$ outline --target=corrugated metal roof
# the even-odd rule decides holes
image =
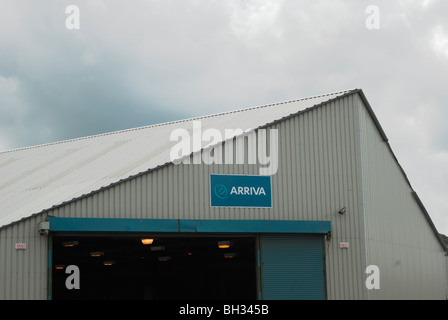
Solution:
[[[184,128],[191,132],[193,121],[200,120],[202,132],[211,127],[222,132],[226,129],[240,129],[245,130],[258,128],[307,109],[358,91],[355,89],[295,100],[217,114],[120,131],[13,150],[0,153],[0,227],[10,224],[112,184],[142,172],[153,169],[170,162],[170,150],[178,142],[169,140],[171,132],[178,128]]]

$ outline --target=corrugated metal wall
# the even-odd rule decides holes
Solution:
[[[412,195],[413,191],[407,182],[397,162],[392,158],[389,147],[381,138],[365,108],[361,107],[359,112],[361,133],[360,139],[362,160],[363,200],[365,211],[365,225],[367,252],[367,265],[378,265],[380,272],[380,290],[368,290],[368,299],[445,299],[447,279],[446,280],[444,251],[419,206]]]
[[[407,259],[415,263],[416,256],[411,253],[397,260],[390,250],[398,250],[397,246],[385,246],[380,242],[385,237],[379,233],[389,231],[382,223],[386,211],[381,213],[371,204],[380,199],[371,196],[384,188],[380,180],[374,182],[372,175],[379,175],[387,164],[394,161],[384,151],[378,152],[384,145],[361,107],[358,95],[350,95],[325,105],[273,124],[269,128],[278,129],[279,137],[278,173],[272,176],[273,208],[210,208],[209,175],[230,173],[241,174],[258,174],[259,165],[200,164],[188,164],[170,165],[123,182],[52,210],[47,214],[59,217],[192,219],[243,219],[306,220],[332,221],[332,241],[326,243],[325,263],[326,263],[327,299],[362,299],[379,294],[368,292],[365,286],[366,256],[369,264],[376,263],[381,267],[384,286],[395,283],[389,272],[400,261],[402,268],[409,268]],[[46,297],[46,270],[47,266],[46,247],[46,238],[38,235],[36,223],[44,219],[40,216],[1,230],[0,281],[0,297],[40,299]],[[424,258],[436,261],[437,269],[440,252],[431,237],[433,230],[418,230],[423,222],[416,218],[412,231],[419,234],[427,254]],[[25,252],[17,252],[12,249],[14,242],[27,233],[34,248]],[[403,179],[395,173],[397,168],[390,164],[385,174],[398,181],[384,183],[400,189],[406,189]],[[419,216],[405,192],[400,194],[400,200],[407,201],[413,216]],[[368,226],[369,251],[366,252],[364,226]],[[364,221],[363,212],[365,204],[368,208],[368,220]],[[343,249],[339,247],[340,242],[349,242],[349,249]],[[387,243],[393,243],[395,235],[391,231]],[[403,223],[404,216],[400,215],[393,223]],[[337,212],[343,207],[348,208],[344,216]],[[427,262],[420,266],[433,270]],[[404,237],[404,229],[396,234]],[[371,241],[373,236],[381,240]],[[410,269],[407,276],[413,276]],[[365,165],[361,171],[361,162]],[[397,297],[392,294],[387,297]]]
[[[47,299],[47,283],[48,253],[47,238],[39,235],[37,224],[43,219],[39,216],[35,216],[0,230],[0,300],[13,299],[19,300],[28,299]],[[15,243],[26,243],[26,250],[15,250]]]

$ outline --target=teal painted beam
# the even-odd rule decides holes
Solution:
[[[50,231],[71,232],[161,232],[176,233],[180,232],[185,233],[326,233],[332,230],[330,221],[309,221],[287,220],[199,220],[177,219],[119,219],[97,218],[69,218],[49,217],[50,225]]]

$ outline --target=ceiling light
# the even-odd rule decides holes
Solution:
[[[68,242],[64,242],[61,244],[65,247],[73,247],[78,245],[78,241],[66,241]]]
[[[103,265],[107,266],[111,266],[111,265],[115,264],[115,261],[105,261],[104,260]]]
[[[62,270],[66,267],[63,265],[56,265],[55,268],[57,270]]]
[[[92,252],[90,253],[91,257],[99,257],[104,255],[104,252],[102,251],[95,251],[97,252]]]
[[[171,260],[171,257],[169,256],[162,256],[164,257],[159,257],[158,260],[163,262]]]
[[[142,244],[147,245],[149,245],[153,243],[154,239],[150,238],[144,238],[146,239],[141,239]]]
[[[224,253],[224,258],[229,259],[229,258],[233,258],[237,255],[234,253],[226,253],[225,255]]]
[[[229,248],[230,246],[230,241],[219,241],[218,243],[218,247],[222,249],[225,248]]]

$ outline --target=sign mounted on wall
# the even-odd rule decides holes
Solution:
[[[243,175],[228,175],[210,174],[210,183],[211,207],[247,207],[270,208],[272,205],[271,182],[271,176]]]
[[[26,248],[26,243],[15,243],[15,249],[18,250],[25,250]]]

